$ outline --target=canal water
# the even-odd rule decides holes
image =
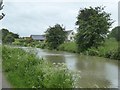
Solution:
[[[80,71],[80,76],[82,77],[78,80],[77,85],[77,87],[86,88],[93,88],[97,87],[104,88],[118,88],[118,68],[120,68],[118,65],[118,61],[116,60],[112,60],[104,58],[91,56],[78,55],[78,54],[71,53],[59,51],[55,51],[39,49],[35,48],[37,49],[34,49],[34,50],[39,57],[49,61],[53,63],[65,63],[70,70],[76,71]]]

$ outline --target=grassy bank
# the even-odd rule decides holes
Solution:
[[[58,49],[62,51],[66,51],[74,53],[77,53],[77,46],[75,42],[66,42],[68,43],[64,43],[59,46]]]
[[[109,58],[112,59],[120,60],[120,50],[118,50],[118,42],[113,38],[109,38],[111,39],[106,39],[106,40],[103,46],[98,47],[98,49],[94,48],[88,49],[87,51],[83,52],[82,53],[86,55],[98,56],[103,57]],[[65,43],[61,45],[60,45],[58,49],[62,51],[65,51],[77,53],[77,46],[75,42],[69,42]]]
[[[66,67],[64,64],[52,64],[46,61],[35,56],[35,54],[31,53],[27,53],[23,50],[19,48],[15,48],[7,47],[3,46],[2,49],[3,49],[2,51],[3,65],[3,69],[6,74],[6,76],[8,80],[14,88],[70,88],[74,87],[74,85],[75,77],[73,80],[72,74]]]
[[[32,40],[34,41],[29,41],[22,39],[15,39],[15,42],[12,43],[12,45],[22,46],[29,47],[33,47],[40,48],[44,49],[46,46],[44,41],[36,41]]]

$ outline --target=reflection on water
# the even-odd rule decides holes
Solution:
[[[80,87],[87,88],[91,88],[98,87],[98,86],[102,88],[106,87],[117,88],[118,88],[118,61],[114,60],[111,60],[103,58],[98,57],[86,56],[75,54],[63,52],[45,50],[39,49],[34,49],[37,51],[37,55],[40,57],[42,57],[49,61],[53,63],[66,63],[67,67],[72,70],[76,70],[79,71],[79,70],[81,71],[80,75],[81,77],[79,81],[78,83],[77,81],[77,86]]]

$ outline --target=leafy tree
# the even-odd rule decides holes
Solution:
[[[110,18],[110,14],[109,14],[104,11],[104,7],[97,7],[93,8],[92,7],[88,8],[85,8],[80,10],[78,15],[76,25],[78,25],[77,32],[78,32],[76,36],[76,42],[78,46],[78,52],[84,51],[88,49],[89,48],[93,47],[97,48],[100,45],[104,43],[104,39],[106,38],[106,34],[108,33],[108,30],[112,24],[113,23],[111,19]]]
[[[5,43],[9,43],[13,42],[15,38],[19,38],[19,35],[11,32],[9,32],[9,30],[3,28],[2,30],[1,28],[2,36],[2,42]]]
[[[19,38],[19,35],[11,32],[8,33],[10,34],[15,38]]]
[[[47,44],[50,49],[57,49],[59,45],[63,43],[65,41],[66,35],[64,30],[66,29],[62,27],[58,24],[54,25],[56,26],[50,27],[48,28],[46,32],[46,40]]]
[[[116,26],[118,27],[113,28],[109,35],[109,37],[113,37],[118,41],[120,41],[120,26]]]
[[[2,42],[5,43],[5,38],[8,34],[10,32],[6,29],[1,29],[2,37]]]
[[[9,34],[5,37],[4,41],[5,43],[9,43],[10,44],[15,41],[14,37],[10,34]]]
[[[3,4],[3,0],[0,0],[0,10],[2,10],[4,5]],[[1,16],[0,14],[0,20],[3,19],[3,18],[5,15],[3,12]]]

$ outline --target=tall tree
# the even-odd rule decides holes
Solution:
[[[78,25],[77,32],[78,32],[76,38],[76,42],[78,46],[78,50],[79,52],[87,50],[87,49],[92,47],[96,47],[96,48],[103,43],[107,33],[108,33],[108,30],[112,24],[113,23],[111,19],[110,18],[110,14],[105,12],[104,9],[104,7],[94,7],[96,8],[88,7],[90,8],[85,8],[80,10],[77,18],[76,25]]]
[[[47,44],[50,49],[57,49],[57,47],[65,41],[65,36],[66,38],[65,31],[64,32],[65,28],[64,28],[58,24],[54,25],[56,26],[50,27],[48,28],[46,32],[46,40]]]

